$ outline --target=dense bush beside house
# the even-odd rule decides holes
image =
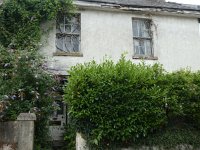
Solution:
[[[175,147],[182,144],[186,144],[194,146],[199,144],[200,135],[199,128],[199,120],[200,114],[199,110],[200,104],[200,72],[193,73],[187,70],[183,70],[172,73],[167,73],[160,65],[156,64],[150,66],[143,63],[135,64],[122,57],[117,64],[110,60],[106,60],[98,65],[95,61],[84,64],[80,64],[71,68],[69,81],[65,89],[65,99],[69,107],[70,124],[75,127],[75,131],[82,133],[84,135],[92,149],[104,149],[114,147],[127,147],[131,145],[147,145],[151,146],[158,145],[170,148]]]
[[[71,13],[73,9],[72,0],[36,0],[32,1],[28,0],[5,0],[3,4],[0,7],[0,78],[0,121],[6,121],[15,120],[20,113],[30,112],[34,112],[37,114],[37,118],[35,134],[35,149],[45,149],[48,133],[48,119],[53,110],[52,106],[54,90],[53,90],[56,85],[53,76],[47,73],[43,59],[38,53],[42,32],[40,26],[42,23],[56,18],[58,12],[61,14],[67,14]]]

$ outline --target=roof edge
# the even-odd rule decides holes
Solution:
[[[151,6],[133,5],[128,5],[113,3],[104,2],[96,0],[95,2],[91,0],[76,0],[75,3],[78,7],[83,8],[100,9],[106,9],[126,11],[140,11],[151,12],[170,13],[178,15],[189,15],[196,16],[200,17],[200,7],[195,9],[189,8],[187,8],[188,5],[185,5],[184,5],[185,8],[177,8],[166,6]],[[190,6],[199,6],[197,5],[189,5]],[[169,4],[175,4],[173,3],[166,3]],[[178,4],[180,6],[183,6],[181,3],[180,5]],[[97,1],[99,2],[96,2]]]
[[[117,5],[123,7],[127,7],[144,8],[152,8],[169,9],[178,10],[195,11],[200,11],[200,6],[198,5],[181,4],[172,2],[157,2],[157,5],[145,5],[133,4],[117,3],[116,1],[114,2],[115,1],[111,2],[98,0],[93,1],[95,0],[74,0],[77,1],[92,3],[100,4]]]

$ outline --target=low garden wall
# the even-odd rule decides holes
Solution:
[[[32,113],[22,113],[18,116],[17,121],[1,122],[0,123],[0,150],[33,150],[34,136],[34,122],[36,119],[36,115]]]

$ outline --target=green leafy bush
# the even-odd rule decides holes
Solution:
[[[76,126],[77,130],[89,137],[90,142],[94,144],[109,145],[117,141],[125,144],[140,137],[144,137],[149,133],[158,128],[165,125],[166,121],[165,101],[166,92],[158,85],[164,76],[162,67],[156,64],[151,67],[144,64],[136,65],[122,57],[116,65],[112,61],[108,60],[100,64],[96,64],[94,61],[83,65],[78,65],[71,70],[70,73],[69,83],[65,90],[66,93],[65,98],[70,107],[70,115],[72,119],[72,123]]]
[[[83,133],[89,144],[98,149],[104,149],[115,146],[128,146],[137,143],[153,145],[159,144],[159,139],[162,146],[175,146],[182,144],[196,144],[200,142],[196,141],[192,142],[185,136],[187,131],[193,141],[197,136],[194,133],[199,130],[199,125],[200,114],[199,110],[200,104],[200,72],[194,73],[187,70],[183,70],[171,73],[165,72],[161,66],[157,64],[150,66],[143,63],[135,64],[122,57],[116,64],[110,60],[106,60],[98,65],[95,61],[84,64],[80,64],[71,68],[69,81],[65,89],[65,99],[69,107],[70,124],[74,126],[76,130],[75,131]],[[171,134],[173,131],[177,133],[177,136]],[[161,132],[164,136],[159,136]],[[167,141],[163,142],[164,137]],[[159,134],[158,138],[154,137]]]
[[[169,102],[173,100],[173,105],[169,105],[168,110],[169,108],[169,119],[172,120],[178,118],[182,118],[183,121],[189,123],[193,126],[198,127],[200,124],[200,111],[199,113],[200,107],[200,72],[195,73],[188,70],[183,70],[168,74],[166,75],[166,79],[168,83],[164,85],[167,89],[168,93]]]

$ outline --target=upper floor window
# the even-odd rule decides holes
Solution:
[[[80,14],[76,14],[69,18],[67,17],[58,17],[57,21],[56,30],[56,47],[57,51],[65,52],[70,53],[75,53],[80,52],[80,35],[81,31],[80,20]]]
[[[199,28],[199,36],[200,34],[200,18],[198,18]]]
[[[152,44],[152,39],[151,24],[151,20],[145,19],[138,19],[134,18],[133,21],[133,25],[132,23],[133,29],[133,36],[134,52],[134,56],[139,57],[153,57]]]

